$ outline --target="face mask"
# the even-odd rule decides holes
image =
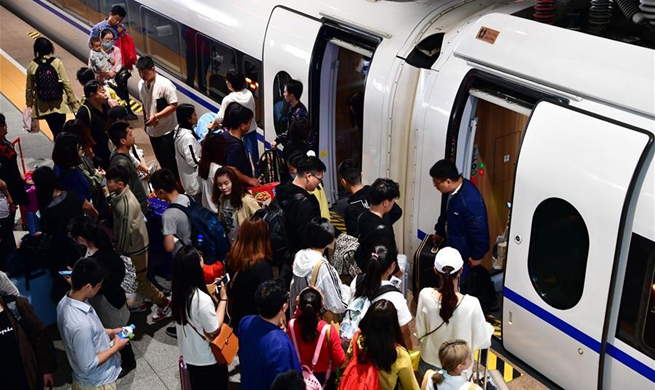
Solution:
[[[290,174],[292,178],[292,180],[296,178],[297,176],[297,174]]]
[[[114,45],[114,43],[112,42],[102,42],[103,46],[105,49],[109,49],[113,47]]]

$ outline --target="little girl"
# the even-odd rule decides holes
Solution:
[[[425,375],[422,382],[421,390],[483,390],[479,386],[474,383],[468,381],[462,376],[462,372],[466,370],[472,366],[472,352],[467,342],[460,339],[450,339],[441,344],[438,354],[442,367],[435,370],[428,370]]]

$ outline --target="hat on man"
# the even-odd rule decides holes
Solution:
[[[128,119],[129,113],[127,109],[124,107],[119,105],[117,106],[111,107],[109,111],[108,112],[108,117],[114,119]]]
[[[453,270],[448,273],[455,274],[462,268],[463,264],[463,260],[458,250],[449,246],[444,248],[440,249],[435,257],[434,266],[437,271],[444,274],[447,272],[443,270],[446,267],[451,267]]]

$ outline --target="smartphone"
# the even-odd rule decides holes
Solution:
[[[70,270],[61,270],[63,271],[59,271],[59,274],[65,278],[70,278],[72,274],[72,271]]]
[[[222,282],[225,286],[226,285],[230,282],[230,277],[229,273],[226,273],[222,278],[214,282],[215,285],[219,287]]]

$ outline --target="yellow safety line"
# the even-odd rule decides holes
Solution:
[[[505,362],[503,375],[505,382],[509,382],[513,380],[514,378],[514,370],[512,366],[511,366],[506,362]]]

